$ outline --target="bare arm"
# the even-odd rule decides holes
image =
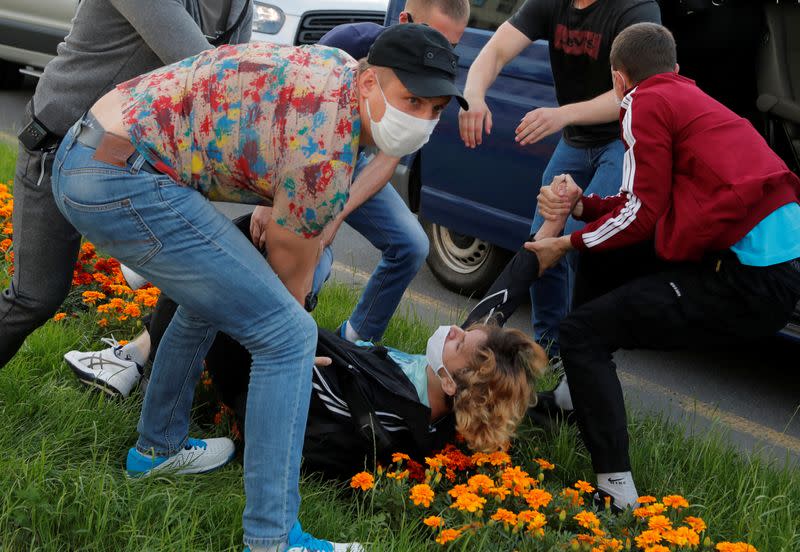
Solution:
[[[180,0],[109,0],[113,7],[125,17],[146,43],[159,57],[164,64],[169,64],[191,56],[211,48],[201,29],[188,12]]]
[[[611,90],[590,100],[569,104],[555,108],[540,108],[530,111],[524,116],[516,130],[515,140],[522,145],[526,145],[537,142],[543,138],[561,130],[566,126],[573,125],[587,125],[611,122],[618,119],[620,108],[613,90]]]
[[[278,224],[273,219],[267,223],[266,235],[265,239],[268,253],[268,262],[287,289],[301,305],[304,305],[306,296],[311,290],[314,270],[318,261],[321,250],[321,237],[306,238]]]
[[[470,106],[469,111],[460,110],[459,115],[459,123],[460,135],[466,146],[473,148],[482,143],[482,134],[484,127],[488,135],[491,131],[492,125],[491,113],[486,105],[485,98],[486,92],[493,83],[502,69],[507,64],[533,42],[528,37],[508,22],[504,22],[493,35],[481,51],[469,70],[464,91],[464,95]]]
[[[350,187],[349,198],[343,210],[325,230],[323,234],[323,243],[327,246],[332,242],[339,228],[346,217],[379,191],[389,182],[401,158],[389,156],[379,151],[375,156],[358,175]]]

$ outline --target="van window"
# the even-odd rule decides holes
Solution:
[[[511,17],[524,2],[526,0],[471,0],[471,5],[470,16],[468,26],[474,28],[492,31],[496,30],[500,25]]]

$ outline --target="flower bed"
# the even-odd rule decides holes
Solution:
[[[755,547],[743,542],[714,542],[707,534],[706,522],[692,514],[691,505],[681,495],[668,495],[659,500],[650,496],[639,497],[641,507],[618,514],[613,514],[607,501],[598,508],[594,504],[592,484],[580,480],[567,487],[559,486],[551,475],[557,467],[545,458],[535,458],[529,472],[514,463],[506,452],[466,454],[451,444],[422,465],[402,453],[395,453],[391,467],[378,467],[374,473],[362,472],[352,477],[350,487],[365,494],[361,500],[369,500],[373,507],[414,512],[432,532],[432,538],[441,545],[456,543],[467,549],[490,542],[502,550],[530,549],[605,552],[628,550],[643,550],[647,552],[665,552],[704,549],[722,552],[757,552]]]

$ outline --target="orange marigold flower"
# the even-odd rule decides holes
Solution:
[[[534,485],[534,480],[530,477],[528,473],[523,470],[518,466],[514,466],[505,469],[501,475],[501,478],[504,486],[510,489],[515,495],[519,496]]]
[[[374,477],[370,473],[366,472],[360,472],[351,478],[350,486],[355,489],[359,487],[362,491],[366,491],[372,488],[374,484]]]
[[[645,552],[671,552],[669,548],[668,547],[663,545],[658,544],[653,546],[645,548]]]
[[[534,509],[537,509],[541,507],[545,507],[552,501],[552,494],[542,489],[533,489],[525,494],[524,498],[529,506]]]
[[[123,309],[123,313],[128,315],[132,317],[137,317],[141,316],[141,311],[139,307],[136,303],[132,302],[128,302]]]
[[[731,542],[724,541],[717,544],[715,549],[719,552],[758,552],[756,548],[749,544],[742,542],[731,543]]]
[[[670,507],[675,509],[682,508],[689,508],[689,503],[683,496],[679,495],[670,495],[663,497],[662,502],[665,506]]]
[[[0,242],[0,252],[4,252],[8,251],[12,244],[13,243],[11,239],[6,238],[1,241]]]
[[[651,517],[648,521],[648,526],[650,529],[663,532],[672,529],[672,525],[670,519],[665,516],[661,515],[656,515]]]
[[[397,452],[392,454],[392,462],[399,463],[403,461],[404,460],[410,460],[410,456],[404,453]]]
[[[95,291],[84,291],[82,294],[83,300],[82,298],[83,303],[90,305],[94,305],[98,300],[106,299],[106,295],[104,293]]]
[[[448,491],[448,493],[451,497],[456,498],[470,491],[469,487],[464,484],[458,484]]]
[[[473,492],[483,491],[487,491],[495,486],[494,481],[489,477],[483,474],[477,474],[469,478],[468,483],[469,489]]]
[[[491,517],[492,520],[505,523],[513,526],[517,524],[517,515],[512,511],[500,508]]]
[[[527,524],[527,529],[529,532],[540,536],[544,534],[543,528],[547,523],[546,516],[540,512],[527,510],[526,512],[530,512],[530,515],[525,516],[525,521]]]
[[[388,478],[400,481],[408,477],[409,475],[409,470],[402,470],[404,471],[396,472],[387,472],[386,474],[387,478]]]
[[[576,489],[564,488],[561,494],[565,497],[568,498],[573,506],[580,506],[584,504],[584,500]]]
[[[446,459],[440,455],[437,455],[432,458],[425,457],[425,462],[430,468],[438,470],[446,465],[445,461]]]
[[[423,522],[425,525],[434,528],[443,527],[445,521],[441,517],[437,516],[431,516],[424,519]]]
[[[646,548],[660,543],[662,539],[662,536],[660,532],[655,530],[645,530],[639,535],[635,537],[635,542],[639,548]]]
[[[438,544],[444,545],[455,540],[460,536],[462,531],[459,529],[444,529],[440,534],[435,540]]]
[[[87,241],[82,244],[80,250],[81,254],[87,256],[93,256],[96,252],[94,245],[90,242]]]
[[[695,532],[699,533],[703,532],[707,528],[706,524],[702,518],[690,516],[687,516],[684,520],[685,523],[692,528]]]
[[[13,233],[13,226],[12,222],[6,222],[3,226],[2,233],[6,235],[12,235]]]
[[[578,541],[588,544],[593,544],[597,540],[595,536],[594,535],[582,534],[577,534],[576,537]]]
[[[426,484],[418,484],[410,489],[410,498],[414,504],[418,506],[421,505],[425,507],[429,507],[435,495],[433,490]]]
[[[667,508],[663,504],[659,503],[655,503],[651,505],[634,509],[633,514],[634,516],[642,519],[656,515],[663,514]]]
[[[53,320],[57,322],[63,319],[67,316],[66,313],[62,312],[58,312],[60,313],[56,313],[53,317]]]
[[[503,501],[512,492],[505,487],[494,487],[487,490],[486,493],[489,496],[493,496],[499,501]]]
[[[553,470],[556,466],[544,458],[536,458],[535,460],[538,464],[541,470]]]
[[[458,496],[453,504],[451,504],[451,507],[462,511],[467,511],[473,513],[478,510],[482,510],[485,503],[486,503],[486,499],[470,492],[467,492]]]
[[[698,534],[692,529],[688,527],[679,527],[675,529],[667,531],[663,534],[665,540],[680,547],[690,546],[693,547],[699,545],[700,539]]]
[[[475,452],[471,457],[472,462],[477,466],[481,466],[484,464],[489,462],[489,455],[485,453],[481,452]]]
[[[442,453],[446,455],[448,459],[448,467],[454,470],[462,471],[472,467],[473,465],[472,459],[461,451],[449,443],[443,450]]]
[[[101,318],[101,319],[97,321],[97,324],[102,327],[106,327],[108,325],[108,321],[107,318]]]
[[[641,496],[637,498],[638,503],[643,505],[657,502],[657,500],[654,496],[644,495],[646,496]]]
[[[489,453],[488,458],[488,462],[494,466],[498,466],[512,463],[511,462],[511,458],[506,452],[500,451]]]
[[[585,511],[581,511],[573,517],[578,523],[582,527],[589,529],[600,526],[600,521],[594,513]]]
[[[582,480],[578,480],[574,485],[575,488],[579,490],[579,492],[588,494],[594,492],[594,487],[587,482]]]
[[[135,292],[128,286],[119,284],[112,284],[108,287],[114,294],[119,295],[131,295]]]

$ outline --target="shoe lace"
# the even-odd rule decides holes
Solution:
[[[184,448],[187,450],[194,448],[201,448],[205,450],[207,448],[207,444],[204,440],[193,438],[189,438]]]
[[[121,347],[120,343],[114,338],[113,333],[110,338],[101,338],[101,341],[109,346],[116,351],[119,347]]]

